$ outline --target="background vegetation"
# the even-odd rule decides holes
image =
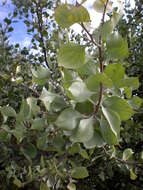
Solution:
[[[4,19],[4,23],[0,23],[0,150],[1,154],[0,159],[0,189],[51,190],[61,189],[76,190],[86,190],[99,189],[103,190],[114,189],[123,189],[143,190],[143,107],[142,103],[143,93],[143,20],[142,0],[136,0],[134,9],[130,9],[130,4],[126,4],[124,10],[124,16],[121,2],[117,8],[113,8],[109,0],[95,0],[94,7],[96,11],[101,13],[103,17],[100,26],[96,29],[92,30],[87,23],[91,23],[88,11],[83,7],[85,0],[80,3],[72,4],[61,4],[60,0],[30,0],[26,1],[22,0],[12,0],[14,7],[13,13]],[[12,23],[20,19],[24,22],[27,28],[27,33],[31,35],[32,48],[22,47],[18,44],[9,44],[9,38],[14,29]],[[75,23],[80,24],[83,30],[81,34],[77,34],[69,27]],[[105,20],[105,15],[108,15],[108,21]],[[35,54],[32,53],[36,50]]]

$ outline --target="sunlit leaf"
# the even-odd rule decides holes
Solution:
[[[97,91],[98,88],[99,90],[100,83],[103,83],[104,86],[107,87],[111,88],[112,86],[112,82],[110,78],[107,78],[109,77],[105,74],[103,73],[99,73],[95,75],[91,75],[90,78],[89,76],[85,82],[89,90],[93,91]]]
[[[61,27],[66,28],[67,28],[76,23],[87,22],[91,21],[90,20],[90,17],[88,11],[82,6],[74,6],[70,4],[64,4],[59,6],[58,6],[55,11],[55,18],[57,22]]]
[[[108,77],[109,78],[110,78],[115,86],[118,87],[119,83],[122,79],[124,79],[125,74],[125,70],[123,66],[120,64],[111,64],[107,65],[104,71],[104,72]]]
[[[111,58],[115,58],[122,59],[127,58],[129,54],[128,51],[128,45],[127,40],[122,38],[119,34],[111,34],[107,39],[106,43],[107,47],[107,52],[109,57]]]
[[[143,99],[139,98],[141,97],[135,96],[130,100],[128,101],[131,106],[135,109],[139,109],[143,103]]]
[[[113,97],[110,97],[106,99],[105,99],[103,103],[104,107],[109,108],[114,111],[117,112],[120,117],[121,121],[124,121],[129,119],[134,113],[134,112],[131,107],[126,100],[123,99],[115,96],[111,96]]]
[[[76,69],[82,66],[85,62],[85,48],[82,46],[78,44],[71,43],[65,44],[63,44],[58,53],[58,62],[59,66],[62,66],[66,68],[72,69]]]
[[[130,179],[132,180],[136,180],[137,176],[134,172],[133,169],[130,169]]]
[[[125,160],[125,161],[129,159],[130,159],[134,152],[133,151],[131,148],[128,148],[124,150],[123,155],[123,160]]]
[[[47,82],[48,82],[49,77],[50,79],[50,74],[49,69],[46,68],[42,66],[40,66],[36,69],[38,70],[32,69],[32,75],[33,79],[32,77],[34,83],[41,85],[43,85]]]
[[[54,111],[59,111],[64,108],[65,108],[66,105],[64,100],[63,97],[51,92],[46,90],[46,88],[44,87],[41,94],[40,99],[44,104],[47,110],[49,111],[50,109]]]
[[[70,182],[67,187],[68,189],[69,190],[76,190],[76,185],[74,183]]]
[[[101,121],[101,129],[102,137],[104,138],[105,142],[109,144],[110,145],[117,145],[118,144],[118,140],[117,136],[113,131],[110,126],[107,120],[102,116]]]
[[[108,0],[95,0],[93,6],[96,12],[103,13],[105,5],[107,1]],[[109,12],[112,10],[112,2],[108,2],[107,6],[106,11]]]
[[[112,131],[116,136],[119,140],[120,134],[120,125],[121,123],[119,115],[111,109],[110,108],[106,108],[102,107],[102,111],[106,119],[107,120]]]

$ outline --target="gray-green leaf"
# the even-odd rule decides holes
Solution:
[[[85,178],[89,176],[87,169],[84,167],[77,167],[73,169],[72,172],[72,177],[76,179],[81,179]]]
[[[72,108],[68,108],[63,111],[62,112],[59,116],[56,121],[56,125],[62,129],[65,130],[73,130],[77,125],[79,120],[82,116],[80,113],[75,110],[72,109]]]
[[[66,44],[64,44],[60,49],[58,53],[58,60],[59,66],[62,66],[66,68],[72,69],[76,69],[82,66],[85,62],[85,48],[82,46],[78,44],[70,43]]]

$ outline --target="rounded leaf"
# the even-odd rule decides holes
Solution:
[[[113,96],[111,97],[110,97],[106,99],[105,99],[103,103],[104,107],[109,108],[117,113],[120,117],[121,121],[124,121],[129,119],[134,113],[134,112],[131,107],[126,100],[123,99],[119,97]]]
[[[127,58],[129,54],[128,51],[128,45],[127,40],[122,38],[119,34],[111,34],[107,39],[107,50],[109,57],[114,58],[122,59]]]
[[[92,117],[88,119],[84,119],[80,120],[79,126],[74,130],[72,136],[70,137],[71,141],[76,142],[84,142],[88,141],[92,138],[94,134],[93,123],[93,119]]]
[[[75,110],[72,109],[72,108],[68,108],[63,111],[61,113],[57,119],[56,121],[56,125],[62,129],[65,130],[73,130],[77,125],[78,121],[82,116],[80,113]]]
[[[72,172],[72,177],[76,179],[81,179],[85,178],[89,176],[87,169],[84,167],[77,167],[73,169]]]
[[[87,9],[86,9],[82,6],[76,7],[78,6],[74,6],[70,4],[64,4],[62,5],[57,7],[55,11],[55,18],[57,22],[61,27],[66,28],[67,28],[76,23],[87,22],[91,21],[90,20],[90,17],[88,12]]]
[[[69,44],[64,44],[60,49],[58,53],[58,60],[59,66],[62,66],[66,68],[72,69],[76,69],[82,66],[85,62],[85,48],[82,46],[77,44],[71,43],[67,43]]]

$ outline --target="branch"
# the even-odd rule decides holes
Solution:
[[[48,63],[47,58],[47,53],[44,42],[43,29],[43,27],[40,21],[41,19],[42,21],[41,14],[40,16],[38,8],[40,7],[41,8],[39,3],[36,3],[36,13],[38,21],[38,25],[39,29],[40,37],[42,45],[42,49],[44,56],[44,60],[46,64],[50,71],[51,71],[51,69]],[[41,12],[42,15],[42,10],[40,10]]]
[[[87,34],[89,36],[90,40],[95,46],[100,47],[100,43],[99,45],[96,41],[95,42],[92,35],[87,29],[83,23],[80,24],[81,26]]]
[[[100,45],[95,41],[94,40],[93,36],[92,35],[87,29],[83,23],[80,23],[80,24],[83,29],[87,34],[89,36],[90,40],[95,46],[99,47]],[[76,6],[78,7],[82,5],[83,4],[81,4],[76,1]]]
[[[113,158],[114,159],[122,164],[135,165],[143,165],[143,162],[130,161],[121,159],[122,158],[118,158],[117,156],[112,157],[112,158],[111,157],[110,153],[108,153],[105,147],[103,147],[105,154],[111,158],[112,160]]]
[[[100,73],[103,73],[103,62],[102,47],[102,43],[101,34],[99,37],[99,47],[98,45],[99,58],[98,56],[99,61]],[[98,102],[94,107],[94,117],[96,116],[97,112],[98,112],[102,101],[103,93],[103,85],[101,81],[100,83],[100,89]],[[105,6],[104,4],[104,9],[102,18],[101,22],[101,26],[103,26],[105,18],[105,15],[108,3],[109,0],[107,0]]]

